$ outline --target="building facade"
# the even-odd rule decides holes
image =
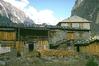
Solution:
[[[62,49],[65,45],[66,46],[65,49],[71,49],[78,52],[87,53],[95,54],[99,53],[98,51],[99,49],[98,50],[99,44],[98,46],[99,42],[99,41],[94,40],[90,40],[91,36],[91,32],[89,31],[91,31],[90,26],[91,21],[89,21],[78,16],[73,16],[66,19],[65,19],[57,24],[56,26],[48,25],[42,26],[38,25],[40,26],[34,26],[30,27],[24,26],[20,25],[22,26],[5,26],[7,27],[0,26],[0,46],[2,47],[6,47],[15,48],[17,51],[19,53],[25,49],[27,48],[28,50],[28,52],[32,52],[33,50],[42,51],[48,51],[46,52],[50,51],[53,53],[54,50],[52,52],[51,50],[49,49],[55,49],[58,53],[58,47],[62,46]],[[93,49],[92,51],[90,50]],[[65,51],[67,52],[69,51]],[[69,53],[65,53],[67,54]]]
[[[89,39],[90,37],[90,25],[91,21],[89,21],[78,16],[73,16],[67,19],[65,19],[57,24],[59,26],[61,26],[67,28],[67,31],[65,32],[67,32],[65,36],[67,36],[65,38],[69,40],[71,39],[75,39],[73,40],[78,39]]]

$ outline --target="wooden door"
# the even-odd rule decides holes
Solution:
[[[75,33],[73,32],[67,32],[67,36],[66,39],[71,40],[75,39]]]

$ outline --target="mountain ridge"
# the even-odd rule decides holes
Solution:
[[[99,29],[98,31],[99,25],[99,0],[76,0],[75,4],[71,12],[71,16],[76,15],[86,19],[92,21],[91,26],[91,28],[92,34],[97,35],[98,34],[99,36]]]
[[[26,14],[22,11],[15,7],[9,3],[2,0],[0,0],[0,12],[1,16],[5,16],[11,20],[12,22],[17,23],[23,23],[27,21],[32,21],[32,23],[34,23],[33,20],[26,16]]]

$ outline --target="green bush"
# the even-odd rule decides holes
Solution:
[[[33,51],[27,54],[29,55],[26,56],[31,57],[40,57],[41,56],[40,52],[33,50],[35,51]]]
[[[98,66],[98,65],[94,60],[94,58],[90,59],[89,59],[86,65],[87,66]]]

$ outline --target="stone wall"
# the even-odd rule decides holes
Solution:
[[[66,31],[59,30],[55,32],[52,37],[49,37],[49,44],[56,44],[56,42],[60,41],[64,39],[65,39],[66,33]]]

